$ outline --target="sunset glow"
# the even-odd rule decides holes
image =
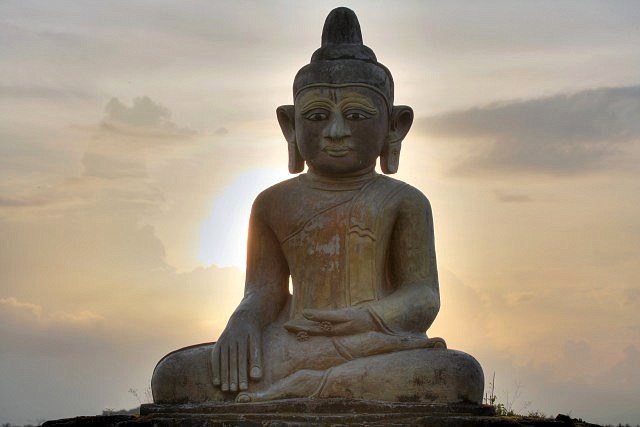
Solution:
[[[209,216],[202,227],[199,254],[199,260],[206,265],[214,264],[218,267],[233,267],[244,271],[246,263],[246,245],[248,234],[248,226],[252,203],[256,196],[263,190],[289,177],[285,170],[256,169],[242,173],[218,195],[213,203]]]
[[[446,1],[203,1],[3,0],[0,7],[0,423],[22,424],[138,406],[140,402],[128,390],[137,389],[142,402],[156,362],[170,350],[217,339],[243,295],[246,229],[251,201],[260,190],[287,177],[287,146],[276,120],[276,107],[292,103],[292,81],[318,47],[324,19],[332,8],[345,5],[357,12],[365,42],[394,75],[396,104],[414,108],[414,125],[403,142],[398,177],[424,192],[432,204],[442,307],[429,335],[445,337],[450,348],[463,350],[480,360],[488,380],[495,371],[497,397],[502,403],[519,391],[514,410],[568,414],[599,424],[640,424],[640,71],[640,2],[632,1],[499,0],[488,2]]]

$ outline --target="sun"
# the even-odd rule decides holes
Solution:
[[[287,172],[273,169],[262,168],[250,170],[241,174],[219,194],[213,202],[209,216],[201,228],[198,256],[199,260],[207,265],[214,264],[219,267],[236,267],[244,272],[246,265],[246,249],[250,211],[253,201],[260,192],[270,186],[291,177]]]

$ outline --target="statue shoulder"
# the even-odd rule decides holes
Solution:
[[[297,176],[278,183],[267,188],[260,193],[259,194],[254,201],[252,210],[256,213],[262,213],[273,210],[276,207],[282,206],[286,201],[287,197],[299,186],[299,180]]]
[[[431,205],[429,200],[425,194],[418,189],[405,182],[386,176],[380,176],[379,179],[382,185],[392,186],[396,188],[394,192],[395,205],[401,210],[418,211],[425,211],[431,214]]]

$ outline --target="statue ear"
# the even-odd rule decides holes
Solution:
[[[392,174],[397,172],[399,164],[399,158],[402,141],[407,134],[413,122],[413,110],[407,106],[394,106],[391,113],[389,135],[381,153],[380,164],[382,171],[386,174]]]
[[[302,172],[304,168],[304,161],[297,146],[295,128],[295,110],[293,105],[284,105],[277,108],[276,111],[277,118],[282,131],[288,145],[288,153],[289,161],[288,165],[289,171],[291,174]]]

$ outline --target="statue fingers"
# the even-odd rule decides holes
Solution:
[[[356,333],[361,331],[356,330],[356,328],[354,328],[354,324],[351,322],[343,322],[336,324],[332,325],[332,335],[347,335]]]
[[[233,341],[229,348],[229,390],[233,392],[238,391],[238,347],[237,342]]]
[[[249,375],[252,380],[260,380],[262,377],[262,349],[260,335],[258,334],[249,334],[249,356],[250,370]]]
[[[249,357],[247,349],[247,340],[243,339],[238,342],[238,352],[237,356],[238,360],[238,389],[241,391],[247,390],[248,386],[247,368],[248,358]]]
[[[318,310],[305,310],[304,314],[306,318],[303,322],[299,321],[290,321],[283,326],[290,332],[302,336],[301,334],[308,336],[314,335],[329,336],[342,335],[354,330],[354,320],[346,318],[344,314],[337,314],[337,316],[323,316],[330,311]],[[340,321],[335,321],[327,320],[326,317],[336,319]],[[310,319],[315,317],[315,321]]]
[[[221,382],[220,377],[220,346],[216,343],[213,348],[211,355],[212,377],[212,381],[214,386],[220,386]]]
[[[351,335],[356,334],[376,331],[378,326],[374,324],[367,321],[355,320],[353,321],[344,322],[337,324],[335,324],[333,329],[334,335]]]
[[[295,334],[296,333],[305,333],[314,335],[318,335],[320,331],[319,325],[316,321],[312,324],[300,324],[292,323],[284,325],[285,329],[290,332]]]
[[[285,325],[285,328],[290,332],[296,334],[299,338],[305,336],[316,335],[316,336],[320,335],[327,336],[335,335],[334,324],[328,321],[323,321],[319,322],[314,322],[313,324],[305,325],[295,324]]]
[[[305,318],[316,322],[329,321],[327,322],[337,323],[349,321],[352,317],[344,310],[327,310],[309,309],[305,309],[302,313]]]
[[[362,332],[369,329],[358,326],[360,325],[357,322],[351,321],[336,322],[336,323],[325,320],[314,323],[314,325],[306,326],[292,326],[288,328],[290,332],[300,334],[328,336],[347,335]]]
[[[285,329],[290,332],[295,333],[304,330],[305,328],[300,325],[291,323],[285,323],[284,326]]]
[[[227,345],[223,345],[220,350],[220,373],[221,391],[229,391],[229,348]]]
[[[317,327],[318,321],[311,320],[303,318],[297,318],[289,321],[284,324],[285,329],[291,332],[305,331],[311,328]]]

